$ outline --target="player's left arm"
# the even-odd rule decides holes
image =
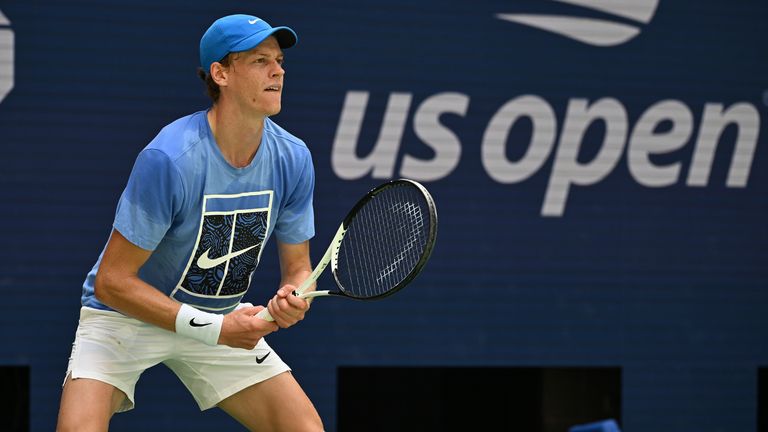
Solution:
[[[293,293],[312,272],[308,240],[297,244],[286,243],[278,240],[277,243],[281,274],[280,288],[275,296],[269,301],[268,306],[270,314],[281,328],[287,328],[302,320],[310,306],[308,301],[293,295]],[[307,290],[314,290],[314,285]]]

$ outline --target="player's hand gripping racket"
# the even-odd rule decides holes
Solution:
[[[400,179],[387,182],[373,189],[357,202],[342,222],[322,259],[309,276],[294,293],[304,299],[323,296],[337,296],[361,300],[375,300],[391,295],[409,284],[421,271],[430,257],[436,239],[437,225],[436,207],[430,193],[420,183],[406,179]],[[315,291],[305,292],[318,278],[330,263],[338,290]],[[257,317],[270,321],[274,320],[266,308],[257,313]]]

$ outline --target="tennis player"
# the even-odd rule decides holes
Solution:
[[[218,406],[252,431],[319,431],[324,428],[316,409],[284,363],[263,338],[279,328],[287,328],[302,320],[310,304],[290,294],[311,272],[308,241],[314,234],[313,196],[314,172],[310,153],[304,142],[287,132],[268,117],[281,111],[281,93],[284,85],[283,50],[296,44],[297,36],[289,27],[274,27],[254,15],[229,15],[214,22],[200,41],[201,76],[205,81],[213,106],[167,124],[139,155],[118,203],[111,236],[84,283],[79,323],[63,387],[57,431],[107,431],[112,414],[134,408],[134,388],[143,370],[162,362],[178,376],[203,410]],[[281,271],[281,285],[266,305],[275,323],[253,316],[265,307],[242,302],[264,246],[273,233],[276,239]]]

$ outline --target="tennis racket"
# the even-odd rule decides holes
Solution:
[[[433,198],[424,186],[414,180],[399,179],[384,183],[371,190],[357,202],[344,219],[320,262],[316,265],[311,274],[293,293],[304,299],[326,296],[344,297],[359,300],[377,300],[393,294],[408,285],[422,270],[430,257],[436,240],[437,224],[437,214]],[[319,277],[330,263],[338,290],[306,291]],[[256,314],[259,318],[274,321],[266,308]]]

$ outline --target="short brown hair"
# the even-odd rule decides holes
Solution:
[[[206,86],[206,91],[208,95],[215,105],[218,100],[220,96],[221,92],[219,85],[213,80],[209,72],[204,70],[200,67],[198,67],[197,72],[198,75],[205,84]],[[224,67],[229,67],[233,59],[232,53],[228,53],[224,58],[219,61]]]

